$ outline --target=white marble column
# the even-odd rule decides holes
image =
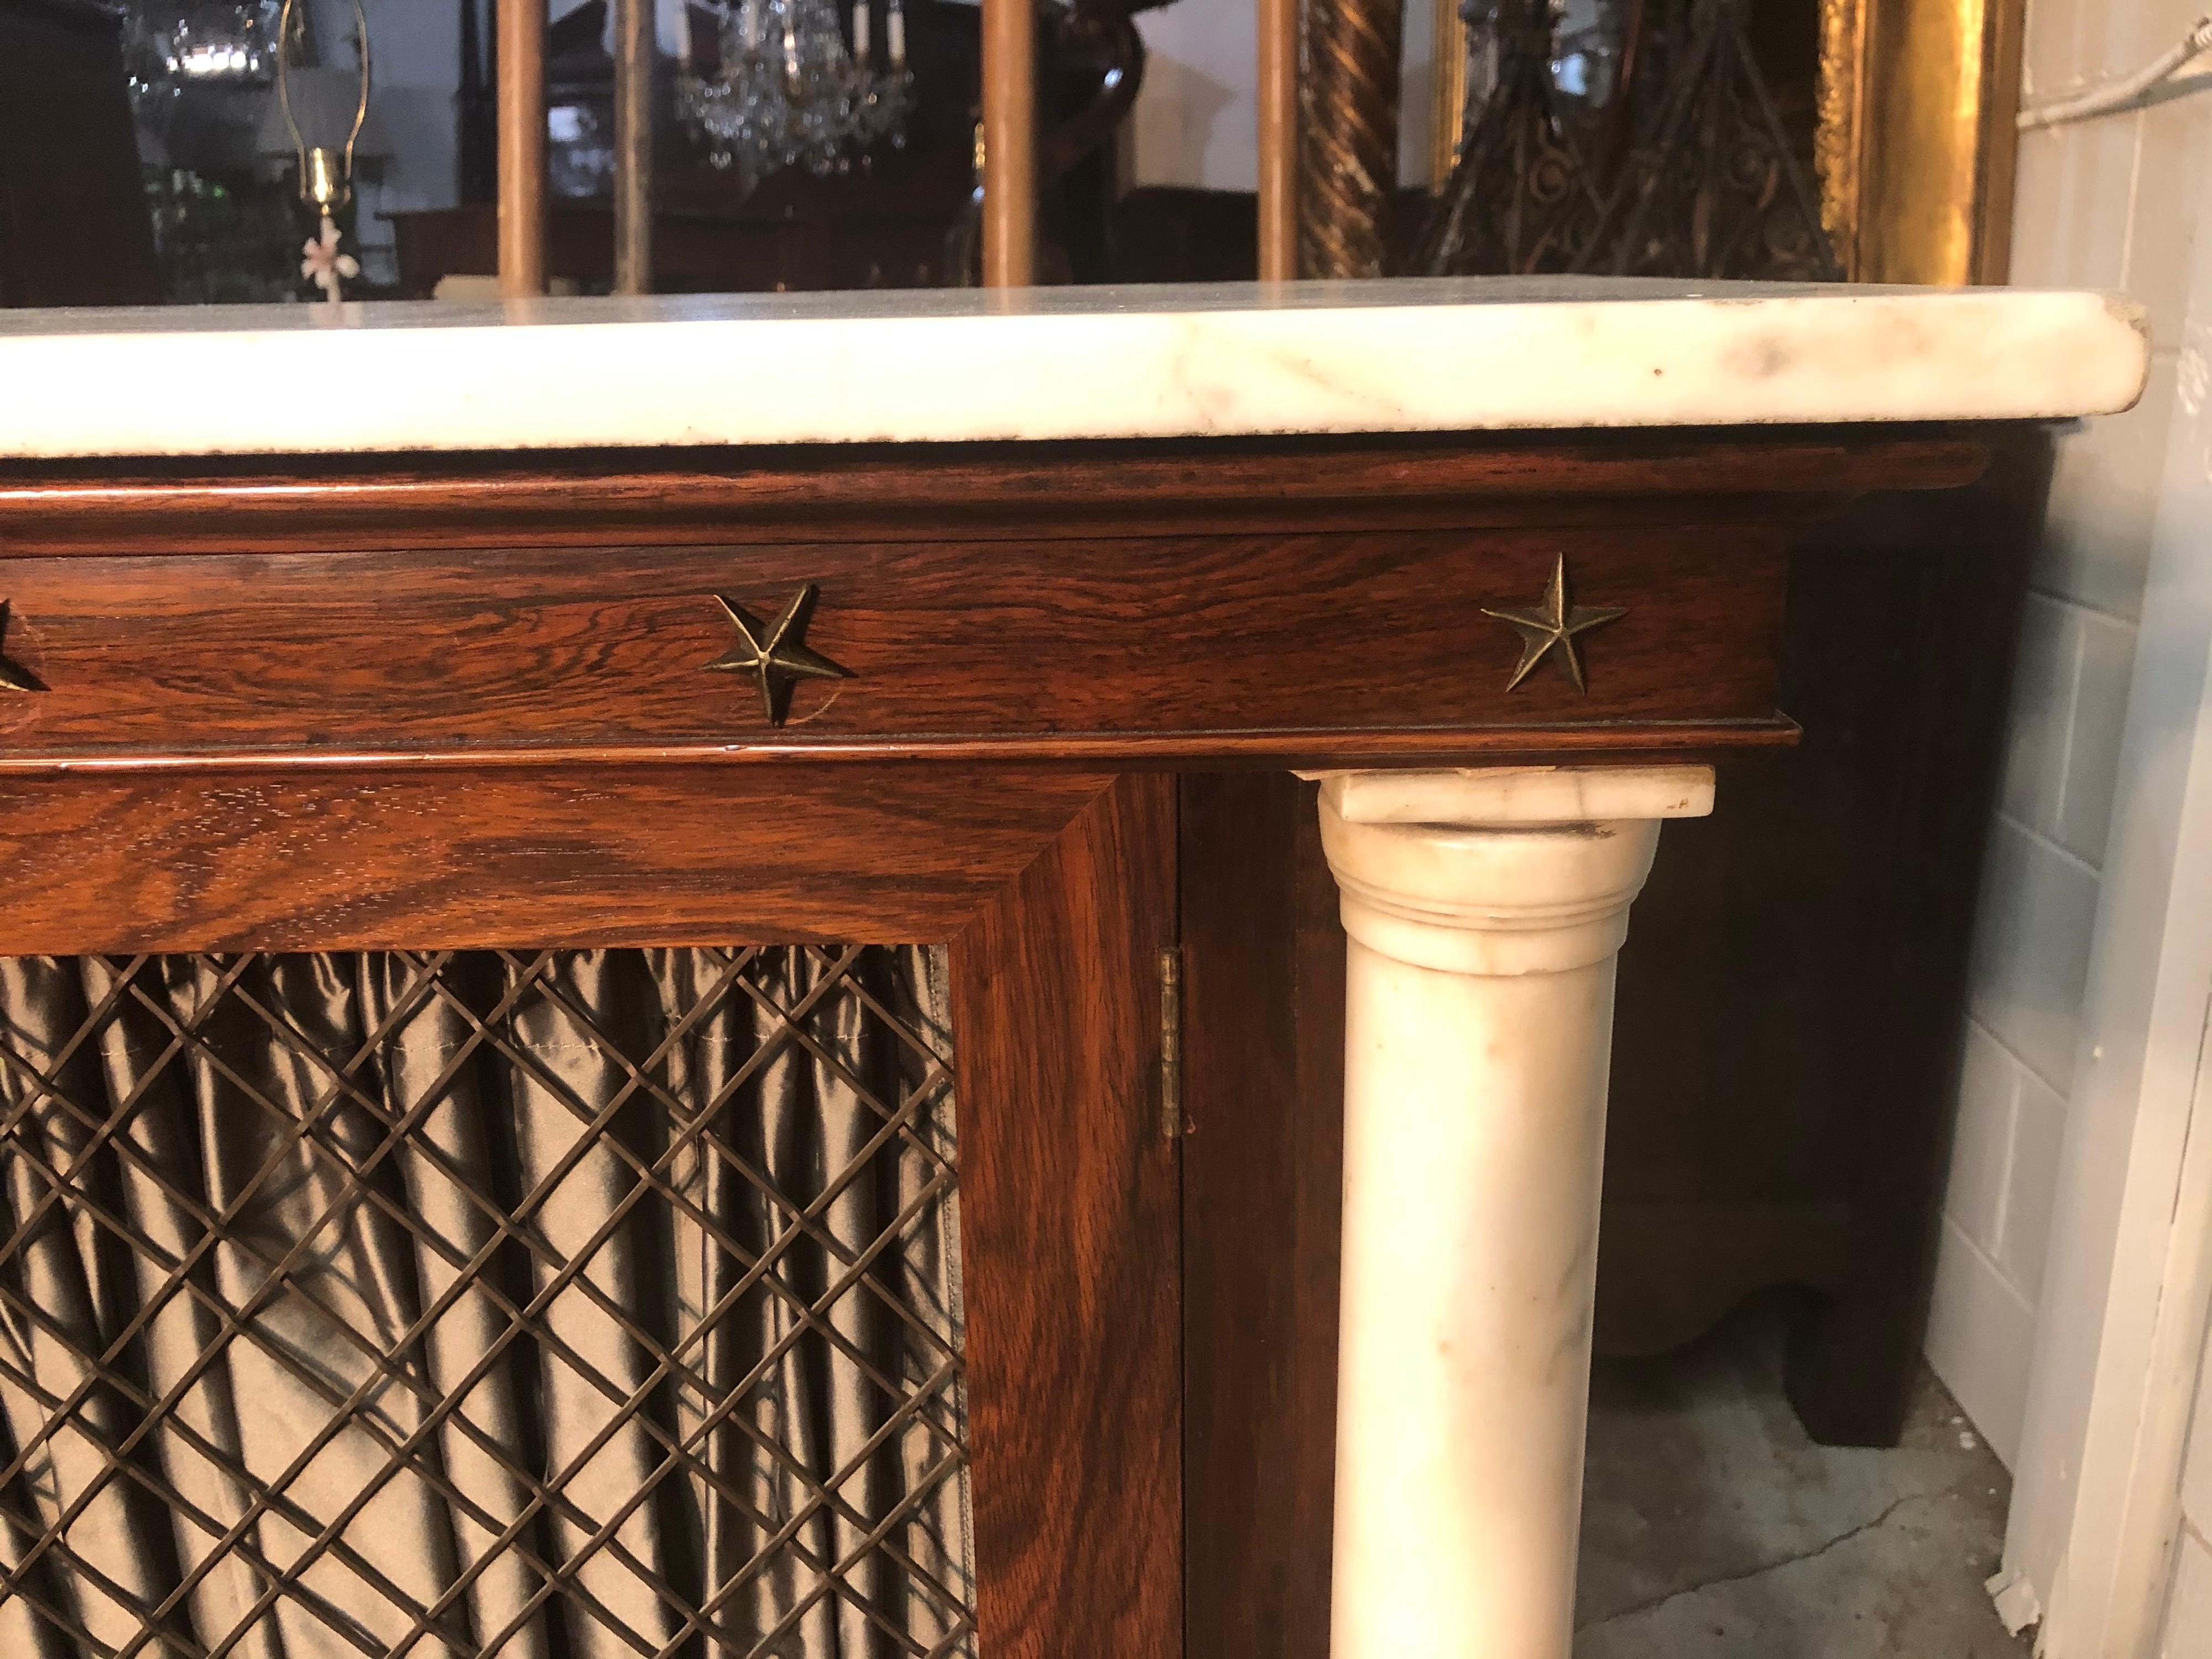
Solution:
[[[1334,1659],[1567,1659],[1570,1650],[1615,957],[1656,848],[1660,819],[1709,813],[1714,786],[1709,768],[1667,767],[1337,774],[1324,778],[1320,805],[1324,846],[1340,888],[1348,944],[1345,1193],[1332,1648]]]

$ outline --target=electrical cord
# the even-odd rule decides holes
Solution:
[[[2069,124],[2133,107],[2198,57],[2212,50],[2212,16],[2200,19],[2178,45],[2136,73],[2090,88],[2080,94],[2024,108],[2017,116],[2017,127],[2023,131]],[[2212,84],[2212,76],[2207,76],[2204,84]]]

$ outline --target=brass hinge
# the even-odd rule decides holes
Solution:
[[[1160,1008],[1161,1128],[1164,1138],[1176,1140],[1185,1133],[1182,1103],[1182,964],[1179,946],[1164,947],[1159,955],[1161,1005]]]

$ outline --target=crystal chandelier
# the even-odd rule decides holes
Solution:
[[[135,112],[141,119],[159,125],[184,88],[197,86],[265,87],[274,74],[280,0],[205,0],[178,5],[158,0],[143,0],[127,9],[125,29],[126,80]]]
[[[279,31],[270,27],[271,7],[265,3],[233,4],[225,0],[215,0],[187,9],[173,27],[168,68],[183,82],[266,84],[272,74]]]
[[[902,147],[913,101],[913,76],[906,64],[905,21],[901,0],[888,0],[884,70],[878,72],[872,47],[870,0],[855,0],[851,11],[853,46],[848,53],[834,0],[743,0],[737,10],[722,15],[720,70],[708,76],[684,67],[678,82],[678,114],[708,144],[710,161],[719,168],[737,165],[756,176],[799,165],[820,175],[848,172],[854,158],[880,141]]]

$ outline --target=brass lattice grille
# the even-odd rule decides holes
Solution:
[[[835,1659],[971,1650],[951,1085],[937,952],[858,947],[0,960],[0,1654],[294,1659],[328,1654]]]

